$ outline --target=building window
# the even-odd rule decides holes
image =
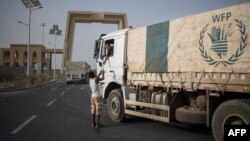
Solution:
[[[10,51],[4,51],[4,56],[6,57],[10,57]]]
[[[18,59],[19,55],[18,51],[15,51],[14,56],[15,59]]]
[[[45,58],[45,52],[42,53],[42,58]]]
[[[20,63],[16,62],[15,61],[14,66],[19,66],[19,64]]]
[[[3,55],[4,57],[4,59],[6,59],[10,57],[10,51],[4,51]]]
[[[35,52],[33,52],[33,58],[36,58],[37,57],[37,53]]]
[[[24,52],[24,57],[27,58],[28,54],[27,55],[27,51]]]
[[[32,59],[33,61],[37,61],[37,53],[35,52],[33,52]]]
[[[4,66],[10,66],[10,62],[6,62],[5,61]]]

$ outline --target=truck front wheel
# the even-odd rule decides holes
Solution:
[[[116,122],[120,122],[123,121],[123,120],[125,116],[124,107],[124,103],[121,90],[119,89],[114,89],[116,90],[112,90],[109,95],[108,98],[107,104],[108,108],[108,112],[111,119]]]
[[[224,135],[224,125],[249,125],[250,123],[250,100],[242,100],[238,99],[240,100],[230,100],[223,103],[217,108],[213,116],[212,123],[212,128],[214,137],[216,141],[223,141]]]

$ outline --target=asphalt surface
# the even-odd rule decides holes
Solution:
[[[122,123],[114,123],[108,116],[106,105],[103,105],[103,109],[101,117],[101,123],[105,126],[98,129],[92,128],[91,125],[90,100],[90,89],[88,84],[84,84],[66,85],[66,83],[62,81],[57,81],[41,87],[20,91],[4,92],[0,92],[0,140],[3,141],[148,141],[161,141],[165,140],[174,141],[210,141],[214,140],[211,132],[208,128],[198,127],[194,128],[189,126],[171,125],[141,118],[133,117],[127,117],[126,121]]]

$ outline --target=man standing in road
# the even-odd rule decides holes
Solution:
[[[100,122],[100,116],[102,108],[102,98],[100,94],[99,87],[98,88],[99,81],[103,80],[104,78],[104,76],[101,78],[98,77],[102,74],[103,76],[102,70],[97,77],[96,75],[97,74],[92,71],[91,70],[89,74],[90,78],[89,85],[90,85],[91,91],[92,92],[91,97],[91,106],[92,122],[92,127],[99,128],[97,127],[101,127]]]

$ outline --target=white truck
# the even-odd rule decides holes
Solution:
[[[84,83],[86,82],[88,78],[88,74],[90,70],[90,67],[88,63],[84,61],[70,61],[66,63],[65,73],[66,77],[66,82],[67,84],[78,83]]]
[[[218,141],[222,141],[224,132],[223,129],[226,124],[232,125],[236,124],[245,125],[250,125],[250,19],[250,3],[243,4],[185,17],[153,25],[132,29],[130,28],[114,32],[100,37],[96,42],[94,56],[97,61],[97,71],[104,70],[105,78],[102,84],[100,85],[103,98],[107,101],[108,112],[110,117],[113,121],[120,122],[124,119],[125,115],[132,115],[156,120],[167,123],[176,122],[198,125],[204,125],[212,128],[214,138]],[[107,58],[105,46],[107,42],[111,45],[113,50],[104,65],[103,61]]]

